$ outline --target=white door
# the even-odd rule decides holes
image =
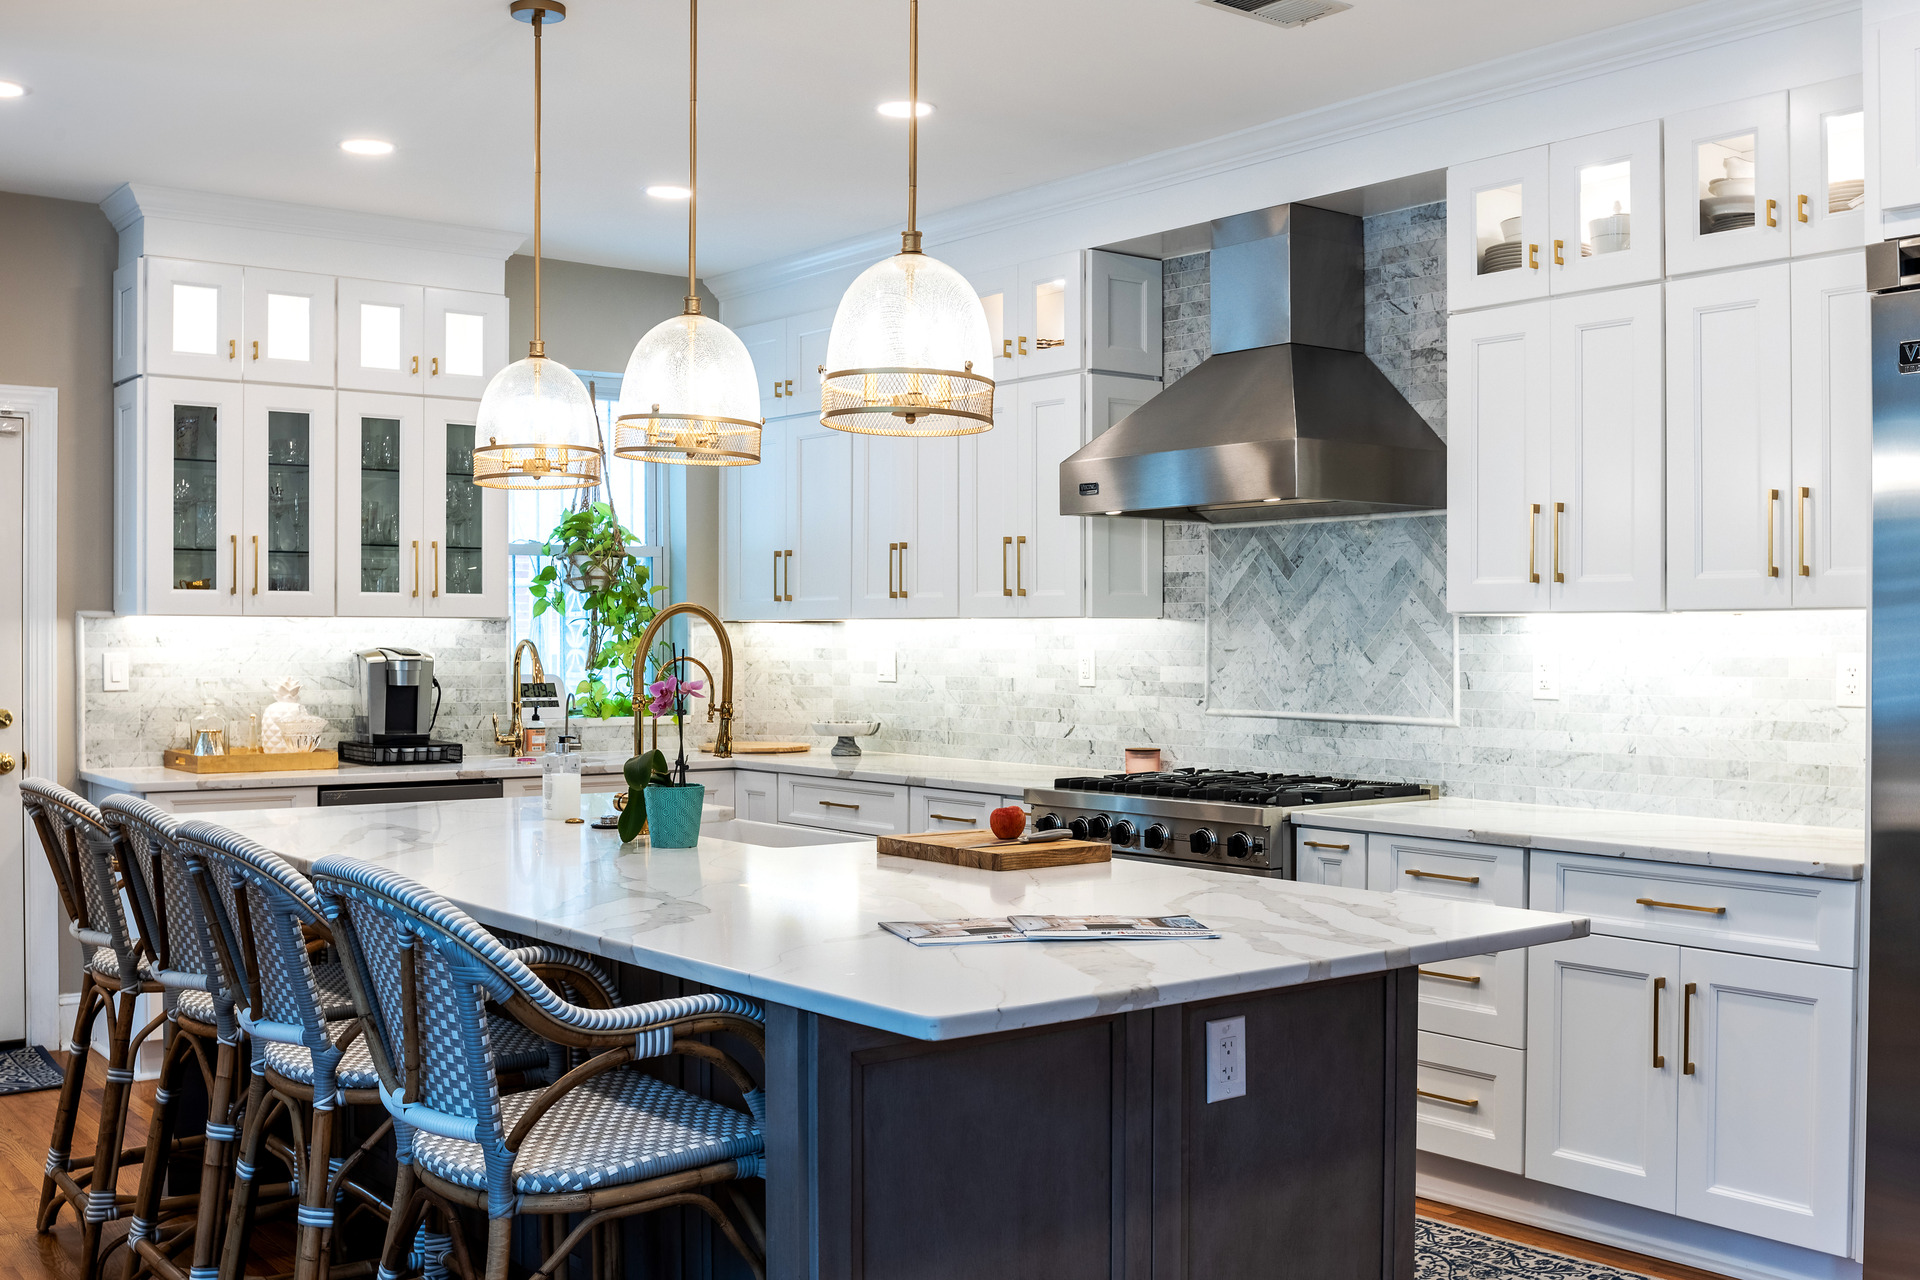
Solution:
[[[1457,613],[1510,613],[1545,609],[1549,602],[1542,557],[1550,490],[1550,315],[1548,302],[1542,301],[1455,316],[1449,321],[1448,607]]]
[[[986,315],[994,357],[991,375],[997,383],[1005,383],[1018,376],[1015,346],[1019,323],[1018,290],[1018,270],[1014,266],[970,274],[969,281],[979,296]]]
[[[246,267],[243,280],[241,376],[247,380],[332,388],[335,372],[335,279],[330,276]]]
[[[1545,297],[1549,289],[1549,147],[1537,147],[1450,168],[1447,175],[1449,307],[1457,311]]]
[[[1784,264],[1667,283],[1667,604],[1672,609],[1742,609],[1784,607],[1790,602],[1791,366],[1789,271]]]
[[[1669,276],[1785,258],[1788,254],[1791,216],[1787,93],[1783,91],[1669,117],[1665,122],[1665,183],[1667,268]]]
[[[243,413],[239,382],[145,378],[140,381],[144,404],[140,412],[146,453],[145,606],[148,612],[163,614],[236,614],[242,611],[241,584]]]
[[[993,430],[961,439],[959,501],[960,525],[960,613],[969,617],[1012,617],[1017,611],[1013,585],[1015,538],[1020,529],[1021,487],[1020,471],[1019,386],[1006,386],[996,391]]]
[[[1163,526],[1161,520],[1124,517],[1103,517],[1086,519],[1088,616],[1095,617],[1160,617],[1163,609]],[[1086,392],[1087,440],[1094,438],[1143,405],[1162,389],[1160,380],[1096,373],[1088,375]],[[1094,254],[1095,261],[1114,255]]]
[[[424,403],[422,520],[427,562],[424,613],[428,616],[475,618],[505,618],[509,610],[509,560],[506,548],[507,495],[504,490],[477,487],[472,480],[478,401],[429,398]]]
[[[1852,1122],[1853,971],[1838,968],[1687,948],[1681,951],[1682,1014],[1678,1122],[1677,1214],[1835,1255],[1847,1252]]]
[[[792,410],[785,389],[785,381],[793,376],[788,364],[786,340],[786,320],[777,319],[761,323],[739,327],[734,331],[746,347],[759,380],[762,419],[770,420],[788,415]]]
[[[428,569],[424,556],[424,401],[418,396],[340,392],[338,406],[336,612],[341,616],[417,616],[423,614],[423,576]]]
[[[1551,145],[1551,266],[1549,274],[1551,291],[1557,294],[1659,280],[1662,274],[1661,131],[1657,120]]]
[[[1015,337],[1017,376],[1024,378],[1063,373],[1083,367],[1082,310],[1082,258],[1078,252],[1066,252],[1020,264],[1018,272],[1019,319]]]
[[[238,266],[148,256],[141,260],[145,275],[145,357],[140,372],[183,378],[238,379],[242,377],[241,355],[243,271]]]
[[[804,417],[792,419],[787,497],[788,558],[782,570],[789,617],[841,620],[849,615],[851,579],[850,548],[851,465],[851,436]]]
[[[1669,1213],[1675,1208],[1675,1086],[1680,1073],[1679,1011],[1680,947],[1597,935],[1530,949],[1525,1147],[1526,1177]]]
[[[335,393],[330,389],[254,384],[245,387],[242,450],[242,599],[244,613],[331,617],[335,611],[336,495],[334,472],[337,454]]]
[[[1090,370],[1159,379],[1162,375],[1163,319],[1161,262],[1097,250],[1088,253],[1087,366]]]
[[[1792,263],[1792,506],[1791,597],[1795,606],[1866,608],[1868,602],[1872,536],[1870,310],[1861,252]]]
[[[1897,209],[1920,205],[1920,14],[1873,24],[1869,38],[1869,57],[1877,56],[1878,102],[1873,121],[1878,134],[1872,157],[1876,172],[1876,208]]]
[[[428,396],[479,399],[492,377],[510,362],[507,344],[509,305],[506,296],[427,287],[423,292],[424,321],[425,389]]]
[[[27,771],[21,761],[24,754],[23,695],[23,558],[16,554],[0,557],[0,706],[6,725],[0,728],[0,763],[9,766],[0,776],[0,1042],[26,1038],[26,949],[25,945],[26,831],[18,784]],[[26,546],[24,471],[25,431],[41,429],[41,423],[0,417],[0,510],[13,513],[6,522],[7,535],[15,547]],[[36,773],[52,773],[47,764],[35,761]]]
[[[1790,91],[1789,98],[1791,195],[1789,233],[1791,252],[1796,256],[1855,248],[1865,241],[1865,120],[1861,76],[1850,76]]]
[[[1551,301],[1552,504],[1549,510],[1549,598],[1554,609],[1593,611],[1659,611],[1664,601],[1664,463],[1663,296],[1660,284],[1557,299]]]
[[[1079,448],[1082,438],[1083,381],[1076,374],[1020,383],[1016,475],[1021,488],[1021,521],[1015,537],[1014,557],[1015,601],[1021,617],[1076,617],[1084,615],[1083,562],[1086,517],[1060,513],[1058,478],[1061,463]]]
[[[342,389],[419,395],[426,390],[424,289],[420,286],[343,278],[338,281],[337,386]]]
[[[820,385],[835,309],[829,308],[789,318],[785,325],[786,371],[782,382],[785,413],[818,415],[820,408]]]
[[[767,423],[762,438],[760,463],[722,469],[723,570],[725,615],[728,620],[768,619],[785,616],[782,585],[783,553],[787,549],[786,532],[787,467],[791,456],[790,436],[806,419],[792,419]]]

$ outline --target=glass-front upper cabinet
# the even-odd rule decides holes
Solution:
[[[244,613],[321,616],[334,612],[335,504],[335,392],[313,388],[253,385],[244,392],[245,419],[242,440],[242,533],[240,541],[240,593]]]
[[[422,389],[428,396],[480,398],[492,377],[509,362],[507,349],[508,299],[503,295],[491,295],[449,289],[427,288],[423,290],[425,375]]]
[[[427,483],[423,400],[416,396],[340,392],[338,399],[336,542],[336,612],[343,616],[413,616],[422,614],[425,590],[424,509]]]
[[[1659,121],[1648,122],[1555,144],[1550,147],[1551,187],[1551,243],[1550,292],[1557,294],[1659,280],[1662,273],[1661,138]]]
[[[425,353],[425,292],[420,286],[342,278],[338,283],[338,361],[337,385],[340,389],[421,394],[427,379]]]
[[[505,490],[478,487],[472,482],[477,401],[426,400],[424,446],[426,467],[424,504],[427,566],[423,612],[428,616],[504,618],[509,604]]]
[[[1679,274],[1778,259],[1788,256],[1791,215],[1789,156],[1788,95],[1782,91],[1667,118],[1665,122],[1665,193],[1668,272]]]
[[[1791,253],[1798,256],[1856,247],[1864,242],[1866,145],[1861,77],[1851,76],[1793,90],[1789,93],[1791,206],[1789,226]]]
[[[1018,376],[1015,349],[1018,325],[1018,267],[1006,267],[988,271],[970,273],[969,280],[981,300],[987,319],[993,353],[992,377],[998,382],[1009,381]]]
[[[1083,365],[1082,316],[1082,261],[1079,252],[1066,252],[1020,264],[1018,272],[1018,326],[1013,337],[1018,376],[1024,378],[1078,370]]]
[[[239,364],[243,379],[275,383],[331,387],[334,379],[335,282],[332,276],[247,268],[243,280],[242,347]]]
[[[241,359],[243,270],[238,266],[160,257],[142,257],[138,266],[144,277],[144,301],[138,305],[144,320],[133,335],[135,371],[164,376],[234,380],[243,376]]]
[[[164,614],[225,614],[241,612],[241,549],[242,396],[238,383],[146,377],[133,385],[141,401],[136,419],[143,424],[138,502],[144,507],[143,545],[133,556],[141,566],[137,581],[121,583],[119,609]]]
[[[1543,146],[1452,167],[1448,171],[1448,306],[1455,311],[1543,297],[1549,292],[1549,199],[1550,171],[1549,148]]]

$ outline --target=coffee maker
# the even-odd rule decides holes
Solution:
[[[433,742],[429,738],[438,716],[440,685],[433,675],[434,659],[430,654],[401,646],[384,646],[355,653],[355,683],[358,700],[353,737],[340,742],[341,760],[364,764],[404,764],[458,762],[463,758],[462,744]]]

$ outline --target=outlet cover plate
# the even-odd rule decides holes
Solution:
[[[1835,697],[1837,706],[1863,708],[1866,704],[1866,679],[1865,656],[1861,653],[1843,653],[1836,656],[1836,684]]]
[[[1095,654],[1091,651],[1080,651],[1077,656],[1077,682],[1079,687],[1091,688],[1096,686],[1096,671]]]
[[[1532,683],[1532,697],[1536,700],[1556,700],[1560,699],[1559,668],[1557,660],[1547,657],[1536,657],[1534,661]]]
[[[883,683],[897,683],[897,654],[894,650],[883,651],[879,656],[877,667],[877,681]]]
[[[1246,1095],[1247,1086],[1246,1039],[1246,1020],[1244,1016],[1222,1019],[1206,1023],[1207,1065],[1206,1103],[1212,1103]]]

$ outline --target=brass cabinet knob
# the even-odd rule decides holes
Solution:
[[[0,753],[0,776],[12,772],[16,766],[16,759],[9,753]]]
[[[14,721],[14,716],[11,710],[0,708],[0,729],[5,729],[11,727]]]

